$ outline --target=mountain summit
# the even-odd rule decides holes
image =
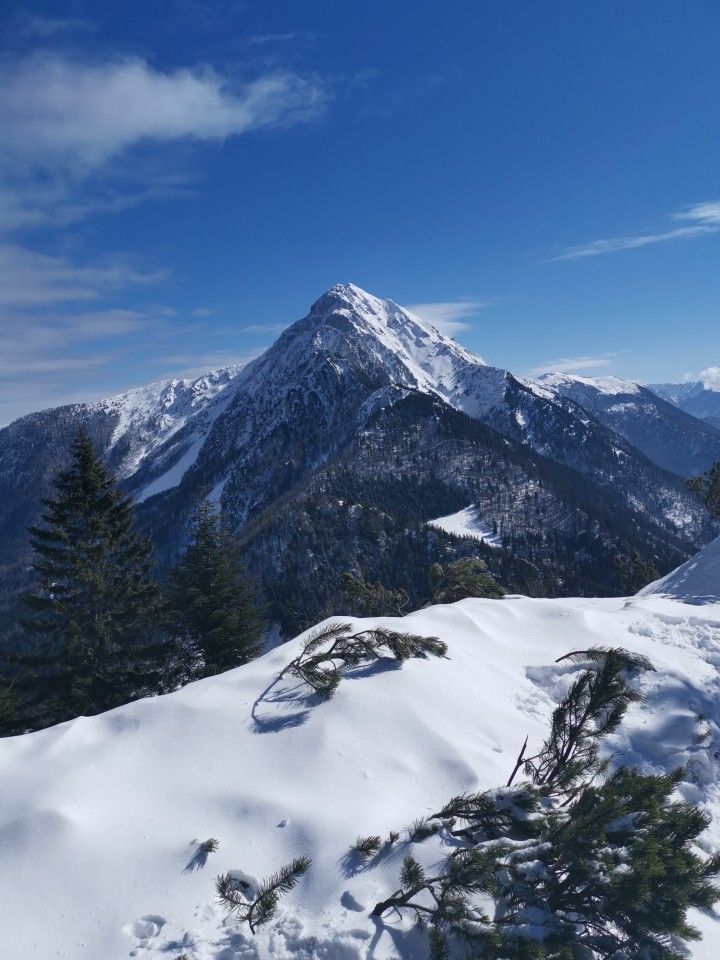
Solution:
[[[717,528],[684,488],[683,478],[708,459],[720,459],[720,434],[636,386],[600,390],[569,380],[526,381],[491,365],[401,306],[349,284],[333,286],[263,354],[244,366],[220,370],[193,381],[166,381],[94,404],[68,406],[24,417],[0,431],[0,564],[7,566],[6,589],[20,590],[26,582],[29,551],[26,527],[37,522],[41,502],[77,428],[84,426],[109,467],[139,503],[140,522],[153,534],[163,566],[174,562],[182,546],[186,513],[203,493],[218,502],[286,633],[315,620],[327,604],[340,602],[336,584],[343,569],[405,589],[414,600],[422,596],[429,564],[483,550],[427,524],[472,506],[477,523],[494,537],[487,560],[516,592],[575,594],[621,592],[614,557],[638,552],[652,557],[661,573],[678,564],[714,535]],[[644,411],[652,399],[651,438],[643,436]],[[667,447],[675,459],[662,461],[657,453]],[[616,413],[635,404],[632,420]]]

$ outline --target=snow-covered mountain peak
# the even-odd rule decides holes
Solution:
[[[416,348],[442,347],[475,364],[487,365],[481,357],[464,348],[451,338],[443,334],[434,326],[391,300],[377,297],[351,283],[346,285],[338,284],[333,287],[314,304],[310,314],[324,318],[337,313],[350,317],[358,329],[373,333],[391,349],[403,351],[412,343]]]
[[[637,383],[613,376],[597,377],[593,378],[554,372],[544,374],[538,377],[538,382],[547,387],[556,391],[568,393],[575,387],[585,387],[595,390],[599,393],[610,396],[615,395],[627,395],[638,394],[641,388]]]
[[[461,371],[466,372],[467,368],[488,367],[484,360],[439,331],[432,325],[391,300],[377,297],[353,284],[338,284],[333,287],[314,304],[308,319],[318,327],[335,326],[340,318],[348,323],[354,338],[362,341],[370,352],[384,365],[390,364],[403,372],[397,382],[427,392],[434,392],[456,405],[454,398],[460,387]]]

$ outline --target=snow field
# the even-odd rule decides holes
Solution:
[[[423,960],[427,948],[409,918],[370,919],[372,906],[397,888],[401,860],[409,849],[404,828],[416,818],[435,813],[453,794],[505,784],[526,734],[530,751],[543,743],[551,710],[582,667],[556,658],[591,645],[618,645],[650,657],[657,669],[638,681],[647,702],[634,707],[607,746],[617,759],[656,773],[687,764],[688,779],[679,792],[717,818],[702,839],[706,850],[720,848],[720,797],[717,753],[720,749],[720,602],[695,606],[652,594],[628,599],[480,599],[429,608],[399,620],[360,621],[442,638],[448,645],[448,657],[359,667],[344,679],[331,702],[317,702],[292,676],[275,683],[280,670],[299,652],[301,637],[242,667],[164,697],[139,701],[97,717],[81,718],[45,731],[0,741],[0,859],[0,894],[4,906],[0,950],[3,960],[37,958],[176,960],[183,952],[192,960],[323,958],[330,960]],[[314,862],[295,890],[282,899],[277,919],[253,936],[214,901],[214,878],[229,870],[259,881],[303,853]],[[347,854],[357,836],[402,830],[401,839],[366,866]],[[720,924],[712,917],[693,918],[704,929],[704,940],[690,948],[693,959],[720,956]],[[427,867],[442,857],[442,836],[412,849]],[[198,845],[211,836],[219,839],[218,852],[204,854]]]

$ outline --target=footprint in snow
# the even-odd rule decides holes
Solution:
[[[148,915],[129,922],[122,927],[124,932],[138,941],[138,947],[147,948],[151,940],[158,936],[166,922],[165,918],[157,915]],[[135,955],[137,951],[133,951],[130,955]]]

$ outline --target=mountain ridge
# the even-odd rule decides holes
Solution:
[[[255,567],[262,568],[266,593],[292,569],[297,585],[283,607],[302,606],[321,556],[306,554],[318,537],[312,526],[326,522],[313,506],[320,495],[330,505],[346,500],[345,488],[366,505],[365,521],[356,529],[345,514],[333,515],[330,526],[342,549],[323,547],[342,567],[372,578],[412,570],[411,591],[420,589],[422,563],[456,557],[470,546],[438,530],[428,534],[427,521],[478,502],[483,524],[503,530],[502,564],[515,588],[539,576],[540,590],[566,590],[591,556],[594,573],[583,580],[582,591],[621,589],[611,564],[613,552],[650,551],[665,573],[715,534],[715,526],[684,488],[682,477],[663,469],[575,397],[492,366],[402,307],[349,285],[336,285],[316,300],[307,316],[286,328],[268,350],[244,366],[217,371],[195,381],[166,381],[90,405],[58,408],[21,419],[0,431],[0,564],[6,568],[8,589],[21,590],[29,557],[25,527],[37,521],[39,501],[51,493],[51,477],[78,426],[87,428],[109,468],[120,475],[122,488],[137,500],[140,523],[154,536],[161,565],[172,565],[182,547],[186,516],[194,499],[204,494],[217,501]],[[306,616],[311,621],[336,594],[330,585]],[[503,493],[511,475],[523,495],[516,499]],[[368,442],[384,452],[382,464],[365,455]],[[301,573],[289,544],[310,557]],[[427,399],[415,409],[415,421],[405,415],[412,397]],[[553,575],[519,573],[545,563]],[[284,517],[296,514],[300,540]],[[290,618],[285,629],[297,632],[298,620]],[[245,530],[255,530],[259,539],[249,543]],[[570,504],[583,502],[576,520]],[[415,505],[408,515],[402,498]],[[553,567],[553,551],[564,560]],[[667,406],[675,418],[686,416]]]

